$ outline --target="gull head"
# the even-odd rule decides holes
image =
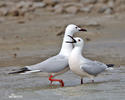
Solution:
[[[77,32],[83,31],[87,31],[87,30],[79,27],[73,24],[69,24],[66,28],[66,32],[70,33],[71,34],[72,33],[73,34]]]
[[[76,42],[77,43],[73,43],[75,47],[77,46],[81,46],[80,47],[84,45],[84,42],[82,38],[76,37],[74,39]]]
[[[77,46],[81,46],[80,47],[84,45],[84,42],[82,38],[77,37],[73,38],[72,36],[68,35],[72,40],[73,41],[66,41],[66,43],[73,43],[75,47]]]

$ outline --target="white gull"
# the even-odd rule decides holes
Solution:
[[[69,66],[72,71],[73,72],[81,77],[81,84],[83,84],[83,77],[89,77],[93,80],[91,81],[94,82],[93,78],[102,72],[103,72],[107,69],[112,69],[112,66],[107,65],[101,62],[97,61],[93,61],[88,59],[84,57],[83,56],[82,54],[84,43],[83,39],[79,38],[80,37],[73,38],[73,37],[69,35],[70,38],[72,38],[72,41],[67,41],[67,43],[73,43],[74,45],[74,47],[69,57]]]
[[[26,73],[37,72],[46,72],[50,74],[49,79],[51,82],[52,83],[53,81],[57,81],[60,82],[61,86],[64,86],[64,84],[63,80],[57,79],[53,79],[55,76],[63,73],[69,70],[68,62],[68,58],[73,48],[72,44],[67,44],[66,41],[70,41],[72,40],[68,35],[74,36],[72,35],[75,33],[81,31],[86,31],[86,29],[79,28],[79,27],[73,24],[71,24],[67,26],[65,30],[65,33],[63,41],[61,50],[60,50],[59,54],[58,54],[55,56],[51,57],[44,61],[34,65],[29,66],[25,66],[25,67],[20,69],[20,70],[15,72],[11,72],[10,74],[19,73],[24,73],[28,74]]]

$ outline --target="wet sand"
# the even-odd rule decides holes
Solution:
[[[100,16],[84,15],[57,15],[50,13],[44,13],[46,12],[39,13],[39,9],[35,15],[31,15],[23,18],[9,17],[5,18],[4,21],[0,22],[0,82],[0,96],[1,100],[9,100],[15,96],[15,99],[19,99],[28,100],[26,99],[35,100],[41,100],[42,97],[45,100],[65,100],[63,99],[72,100],[80,99],[93,100],[124,100],[125,74],[125,52],[124,54],[125,48],[124,44],[125,42],[125,30],[124,25],[125,27],[125,22],[124,18],[125,14],[119,15],[120,14]],[[50,86],[48,80],[42,73],[26,75],[8,75],[7,73],[14,69],[17,69],[22,66],[35,64],[40,62],[49,57],[58,53],[60,49],[63,35],[57,36],[57,34],[61,32],[67,24],[70,24],[71,22],[87,29],[89,31],[86,33],[81,33],[74,36],[79,36],[83,38],[86,42],[84,50],[84,56],[92,59],[101,61],[105,63],[112,63],[117,64],[114,71],[104,73],[95,79],[94,85],[88,78],[84,78],[86,84],[80,85],[80,81],[78,76],[74,75],[71,71],[64,74],[57,77],[58,78],[64,79],[65,84],[64,88],[60,87],[57,82],[54,86]],[[124,66],[117,67],[122,64]]]
[[[0,94],[1,100],[6,100],[15,99],[28,100],[26,99],[35,100],[60,100],[74,100],[78,99],[79,100],[83,99],[90,100],[124,100],[125,84],[125,67],[123,66],[119,67],[117,67],[113,70],[109,72],[102,73],[102,74],[95,78],[95,83],[91,83],[91,80],[87,78],[84,78],[84,84],[82,85],[80,85],[80,77],[79,77],[75,75],[71,72],[70,71],[62,75],[57,77],[63,79],[65,83],[65,87],[60,87],[58,83],[54,83],[54,85],[49,85],[49,82],[46,76],[41,74],[41,73],[25,75],[17,74],[19,75],[8,75],[7,72],[13,69],[11,68],[13,67],[8,67],[0,68]]]

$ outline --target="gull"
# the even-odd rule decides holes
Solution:
[[[60,82],[61,86],[64,86],[64,84],[63,80],[59,79],[54,79],[54,77],[65,72],[69,70],[68,61],[69,56],[73,48],[72,44],[67,44],[66,41],[70,41],[72,40],[68,35],[74,36],[73,35],[74,33],[82,31],[88,31],[85,29],[79,28],[79,27],[73,24],[71,24],[66,27],[64,36],[62,46],[60,51],[59,54],[58,54],[55,56],[51,57],[44,61],[34,65],[29,66],[25,66],[25,67],[20,69],[20,70],[13,72],[12,72],[8,74],[20,73],[24,73],[26,74],[34,72],[45,72],[49,73],[49,79],[51,83],[51,85],[53,81],[57,81]]]
[[[81,84],[83,84],[83,77],[90,77],[92,80],[93,83],[95,81],[92,79],[102,72],[106,71],[104,70],[109,70],[113,69],[112,67],[114,66],[110,64],[107,64],[107,65],[101,62],[97,61],[93,61],[84,57],[82,54],[84,43],[83,39],[79,38],[80,37],[73,38],[72,36],[68,35],[72,40],[73,41],[65,41],[68,43],[73,43],[74,45],[74,47],[69,57],[69,66],[72,71],[73,72],[81,77]]]

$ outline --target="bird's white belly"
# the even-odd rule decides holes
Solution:
[[[80,67],[80,63],[77,62],[80,62],[76,60],[78,59],[69,59],[69,66],[72,71],[73,72],[78,75],[82,77],[87,77],[89,75],[87,73],[83,71]]]

